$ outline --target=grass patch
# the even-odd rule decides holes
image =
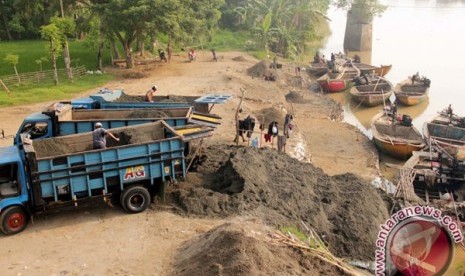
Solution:
[[[47,48],[48,42],[41,40],[24,40],[20,41],[0,41],[0,76],[5,75],[10,75],[15,74],[13,66],[5,62],[4,59],[8,54],[12,54],[19,55],[19,61],[17,65],[18,73],[22,73],[40,71],[40,66],[35,61],[43,57],[50,59]],[[83,41],[69,41],[69,47],[71,60],[71,64],[73,67],[83,65],[89,70],[95,70],[97,63],[97,51],[86,46]],[[110,64],[110,55],[108,49],[104,49],[104,64]],[[57,68],[65,68],[63,58],[61,55],[57,60]],[[47,61],[42,63],[43,70],[52,70],[50,61]]]
[[[290,233],[301,241],[306,242],[308,239],[307,235],[298,229],[297,227],[293,226],[289,226],[285,227],[282,227],[280,231],[283,233],[287,233],[288,232]]]
[[[4,107],[50,101],[68,99],[72,98],[77,94],[81,93],[85,90],[91,89],[99,86],[115,78],[110,74],[103,74],[101,75],[87,75],[82,78],[75,80],[73,84],[68,81],[63,81],[57,86],[47,83],[32,86],[30,85],[23,85],[16,87],[10,87],[11,94],[7,94],[5,90],[0,90],[0,107]]]

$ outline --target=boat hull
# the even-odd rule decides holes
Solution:
[[[350,89],[350,93],[352,100],[360,104],[368,107],[372,107],[380,105],[389,101],[389,97],[391,96],[393,92],[392,88],[392,84],[384,78],[376,83],[372,84],[355,86]]]
[[[397,101],[406,106],[411,106],[419,104],[425,101],[428,97],[429,87],[422,84],[412,84],[410,79],[406,79],[395,86],[394,91]]]
[[[396,94],[396,99],[402,104],[408,106],[412,106],[417,105],[423,102],[424,102],[427,97],[426,95],[420,96],[414,96],[402,95]]]
[[[340,79],[329,79],[331,80],[326,80],[319,82],[321,88],[325,91],[329,93],[334,93],[343,91],[347,89],[348,87],[348,83],[346,80]]]
[[[392,142],[374,137],[373,136],[373,140],[377,148],[382,152],[395,158],[405,160],[409,158],[411,156],[413,151],[418,151],[424,148],[425,144],[414,145],[414,144],[399,143],[394,141]]]
[[[378,150],[395,158],[404,160],[409,158],[412,155],[413,151],[418,151],[424,148],[426,144],[423,139],[420,132],[412,125],[408,126],[404,126],[399,121],[392,122],[390,117],[389,117],[384,113],[379,113],[371,120],[371,128],[373,136],[373,140]]]
[[[465,160],[465,128],[457,126],[449,122],[447,115],[441,114],[433,119],[425,123],[425,126],[423,132],[427,141],[429,145],[433,147],[437,147],[441,150],[443,150],[460,160]]]
[[[391,65],[382,65],[379,67],[373,70],[374,74],[380,76],[384,77],[385,76],[389,73],[392,67],[392,63]]]

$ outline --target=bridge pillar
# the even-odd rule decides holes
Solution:
[[[373,16],[362,8],[361,5],[353,4],[347,15],[346,27],[344,41],[344,51],[372,51],[372,28]]]

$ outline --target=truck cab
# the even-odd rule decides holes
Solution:
[[[13,146],[0,148],[0,230],[5,234],[13,234],[21,231],[26,227],[29,216],[26,212],[27,203],[29,199],[27,179],[24,161],[17,147]]]
[[[21,134],[28,134],[30,139],[41,139],[46,138],[53,137],[53,133],[52,120],[50,116],[42,113],[36,112],[26,117],[19,129],[15,137],[14,142],[14,146],[21,146],[22,142],[21,141]]]

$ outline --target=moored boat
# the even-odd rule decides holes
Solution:
[[[406,159],[410,157],[413,151],[418,151],[425,147],[426,145],[420,132],[412,125],[410,116],[405,115],[401,116],[391,116],[393,115],[384,111],[377,114],[371,121],[371,129],[373,136],[373,140],[377,148],[381,151],[393,157],[401,159]]]
[[[306,72],[311,76],[318,78],[329,72],[329,71],[328,67],[326,63],[319,63],[313,62],[306,68]]]
[[[391,82],[384,78],[378,77],[375,82],[374,80],[368,84],[359,85],[351,87],[350,92],[351,98],[356,102],[365,106],[371,107],[379,105],[386,103],[389,99],[393,92],[393,87]]]
[[[351,84],[354,77],[358,76],[358,72],[347,72],[343,71],[342,73],[336,72],[337,73],[331,72],[330,72],[324,75],[317,79],[318,84],[319,84],[323,91],[330,93],[340,92],[346,90],[350,85]]]
[[[442,111],[436,116],[425,123],[423,133],[427,142],[431,147],[435,147],[440,151],[444,151],[460,160],[465,160],[465,118],[457,115],[453,114],[451,107],[448,108]]]
[[[392,68],[392,64],[390,65],[381,65],[373,70],[373,73],[376,75],[384,77],[385,76],[389,73]]]
[[[409,77],[409,78],[397,84],[394,89],[394,93],[397,99],[401,104],[409,106],[416,105],[424,101],[428,98],[428,93],[430,84],[430,80],[424,77],[415,81],[415,78]]]

